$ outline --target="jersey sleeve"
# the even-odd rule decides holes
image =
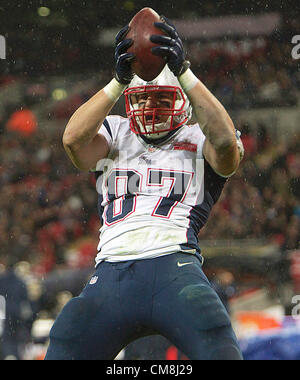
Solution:
[[[111,115],[107,116],[102,124],[99,129],[98,134],[104,136],[109,146],[109,151],[108,158],[109,158],[117,139],[118,132],[120,127],[121,119],[119,116],[115,116]],[[102,159],[97,162],[96,167],[91,170],[91,171],[99,174],[103,172],[103,168],[106,164],[106,159]]]
[[[118,116],[116,116],[111,115],[106,117],[104,121],[99,130],[98,134],[100,134],[104,136],[108,143],[110,148],[111,149],[113,145],[116,140],[118,133],[121,121],[121,118]]]

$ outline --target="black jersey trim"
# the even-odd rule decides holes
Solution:
[[[105,127],[111,138],[113,139],[113,137],[111,129],[109,123],[107,119],[105,119],[103,123],[103,124]]]

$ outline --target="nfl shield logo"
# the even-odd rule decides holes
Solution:
[[[94,284],[97,282],[98,278],[98,276],[93,276],[90,281],[89,284],[93,285]]]

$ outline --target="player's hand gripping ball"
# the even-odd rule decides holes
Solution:
[[[125,38],[129,30],[129,26],[127,25],[122,28],[116,36],[115,41],[115,77],[119,83],[124,84],[129,84],[131,81],[134,75],[131,65],[133,60],[135,57],[133,53],[128,53],[128,49],[133,43],[132,39]]]
[[[165,31],[156,27],[153,23],[161,22],[160,16],[151,8],[144,8],[137,13],[129,23],[129,29],[126,38],[133,41],[132,45],[128,48],[127,53],[134,53],[134,58],[131,63],[132,71],[145,81],[150,81],[157,77],[163,69],[166,63],[166,57],[152,54],[152,48],[159,45],[150,40],[151,35],[166,35]]]
[[[161,16],[159,22],[155,22],[155,26],[165,33],[165,35],[158,35],[157,33],[151,36],[150,38],[152,42],[158,44],[158,46],[152,48],[152,54],[163,57],[166,61],[170,69],[174,74],[175,76],[179,76],[183,74],[190,66],[190,62],[185,59],[185,53],[182,41],[175,27],[165,16]]]

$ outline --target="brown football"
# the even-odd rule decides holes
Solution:
[[[152,34],[165,35],[164,32],[154,26],[154,22],[161,22],[160,17],[152,8],[142,8],[132,19],[129,24],[130,29],[126,37],[133,40],[133,45],[127,51],[135,54],[135,58],[132,64],[132,68],[135,74],[136,74],[145,81],[150,81],[157,77],[164,67],[165,66],[165,62],[164,58],[152,54],[151,48],[158,45],[151,42],[150,37]]]

